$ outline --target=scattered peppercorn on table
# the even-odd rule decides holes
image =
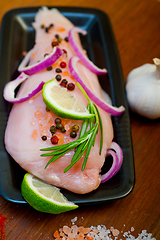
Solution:
[[[159,149],[160,123],[160,119],[151,120],[129,111],[133,146],[135,170],[135,184],[133,190],[123,198],[98,204],[82,204],[75,210],[58,214],[48,214],[37,211],[28,204],[15,202],[6,201],[3,197],[0,197],[0,221],[0,239],[89,239],[87,240],[100,239],[116,239],[126,239],[129,234],[136,238],[141,234],[140,237],[145,236],[150,233],[149,238],[160,239],[160,210],[159,206],[160,198],[160,184],[159,180],[160,164]],[[56,7],[81,7],[98,9],[106,13],[109,17],[111,22],[117,45],[125,83],[128,75],[130,71],[146,63],[153,63],[153,58],[160,58],[160,50],[159,46],[160,36],[159,25],[160,1],[156,0],[143,0],[140,2],[137,0],[127,2],[123,0],[112,0],[78,1],[74,2],[69,0],[65,0],[57,3],[39,0],[35,4],[32,0],[20,1],[6,0],[4,4],[0,3],[0,17],[1,21],[5,13],[12,9],[26,7],[32,8],[33,7],[49,6]],[[50,128],[51,134],[56,131],[55,126],[60,129],[59,134],[64,133],[63,125],[57,117],[55,125]],[[61,82],[61,71],[64,67],[65,61],[60,68],[56,67],[56,80]],[[70,137],[74,138],[79,130],[79,125],[74,124]],[[67,87],[72,91],[75,86],[71,84]],[[99,61],[103,62],[101,51]],[[42,142],[46,141],[45,134],[42,138]],[[7,49],[2,49],[8,54],[9,45]],[[1,145],[3,145],[3,136],[1,136]],[[27,38],[29,37],[22,34],[22,38]],[[0,153],[0,158],[3,159],[4,155]],[[28,25],[31,26],[30,22],[26,19]],[[0,165],[0,172],[4,168]],[[78,26],[84,24],[77,22]],[[48,27],[45,31],[51,31]],[[61,84],[66,85],[65,80]],[[1,102],[2,100],[2,90],[1,88]],[[58,139],[52,139],[54,143]],[[52,42],[53,47],[57,44]],[[62,40],[57,36],[58,41]],[[15,66],[8,66],[13,69]],[[2,67],[4,62],[0,62]],[[64,39],[67,43],[68,38]],[[97,32],[97,35],[102,33]],[[83,196],[85,200],[85,193]]]

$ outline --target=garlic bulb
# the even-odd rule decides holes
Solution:
[[[145,117],[152,119],[160,118],[160,59],[156,58],[153,59],[154,64],[145,64],[137,68],[132,70],[129,74],[127,78],[126,89],[128,103],[131,110]]]

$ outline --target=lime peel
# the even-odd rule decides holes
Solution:
[[[69,201],[60,191],[60,189],[52,185],[46,183],[30,174],[31,173],[26,173],[24,176],[21,186],[21,189],[22,195],[27,202],[35,209],[41,212],[44,212],[53,214],[57,214],[68,211],[78,208],[78,205],[74,204],[74,203]]]

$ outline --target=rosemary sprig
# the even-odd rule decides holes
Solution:
[[[95,114],[95,116],[89,119],[84,120],[82,124],[81,130],[78,139],[72,142],[66,144],[54,146],[52,147],[40,149],[40,151],[51,151],[48,153],[41,154],[42,157],[51,156],[53,156],[51,158],[46,165],[45,168],[52,162],[56,161],[59,158],[65,154],[69,151],[75,149],[75,152],[71,160],[71,161],[70,165],[65,168],[63,172],[66,172],[85,154],[81,170],[83,171],[85,169],[87,162],[92,146],[94,146],[99,127],[100,125],[101,136],[100,145],[100,149],[99,154],[101,155],[102,148],[103,144],[103,129],[102,120],[98,109],[96,105],[92,102],[90,100],[86,93],[79,83],[77,83],[78,86],[81,90],[85,96],[88,101],[88,105],[87,108],[90,113]]]

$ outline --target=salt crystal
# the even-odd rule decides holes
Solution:
[[[68,233],[68,237],[71,238],[75,238],[77,234],[77,230],[75,228],[72,232]]]
[[[77,217],[73,218],[71,221],[73,225],[77,220]]]
[[[63,231],[67,236],[71,231],[71,229],[67,226],[64,225],[63,227]]]
[[[93,231],[92,232],[91,230],[90,235],[95,236],[97,235],[97,233]]]
[[[94,228],[96,229],[93,229],[93,233],[94,232],[98,233],[99,232],[98,229]]]
[[[72,225],[70,229],[68,226],[63,226],[63,228],[60,228],[59,231],[61,238],[61,240],[74,239],[87,239],[87,235],[89,237],[93,237],[94,240],[121,240],[123,239],[119,239],[118,236],[120,232],[118,229],[113,228],[115,227],[110,227],[110,229],[107,229],[105,225],[98,225],[97,227],[93,226],[86,228],[88,227],[85,228],[82,226],[79,227],[75,225]],[[131,227],[130,231],[127,232],[121,231],[122,234],[123,232],[123,237],[125,237],[125,240],[157,240],[154,238],[152,238],[152,234],[147,232],[146,230],[142,230],[142,231],[139,235],[138,233],[138,237],[136,238],[129,233],[135,231],[134,227]],[[75,218],[71,220],[73,224],[77,219],[77,217],[75,217]]]
[[[78,226],[74,225],[70,227],[72,228],[70,229],[74,229],[72,230],[77,229],[78,232]]]
[[[101,230],[101,226],[99,224],[97,227],[98,230]]]
[[[84,228],[84,234],[88,234],[89,233],[91,229],[89,228]]]
[[[110,229],[111,233],[112,231],[113,236],[117,237],[119,233],[120,233],[118,229],[114,229],[112,226]]]
[[[103,229],[99,234],[99,235],[102,239],[107,236],[106,233],[105,229],[104,231]]]

